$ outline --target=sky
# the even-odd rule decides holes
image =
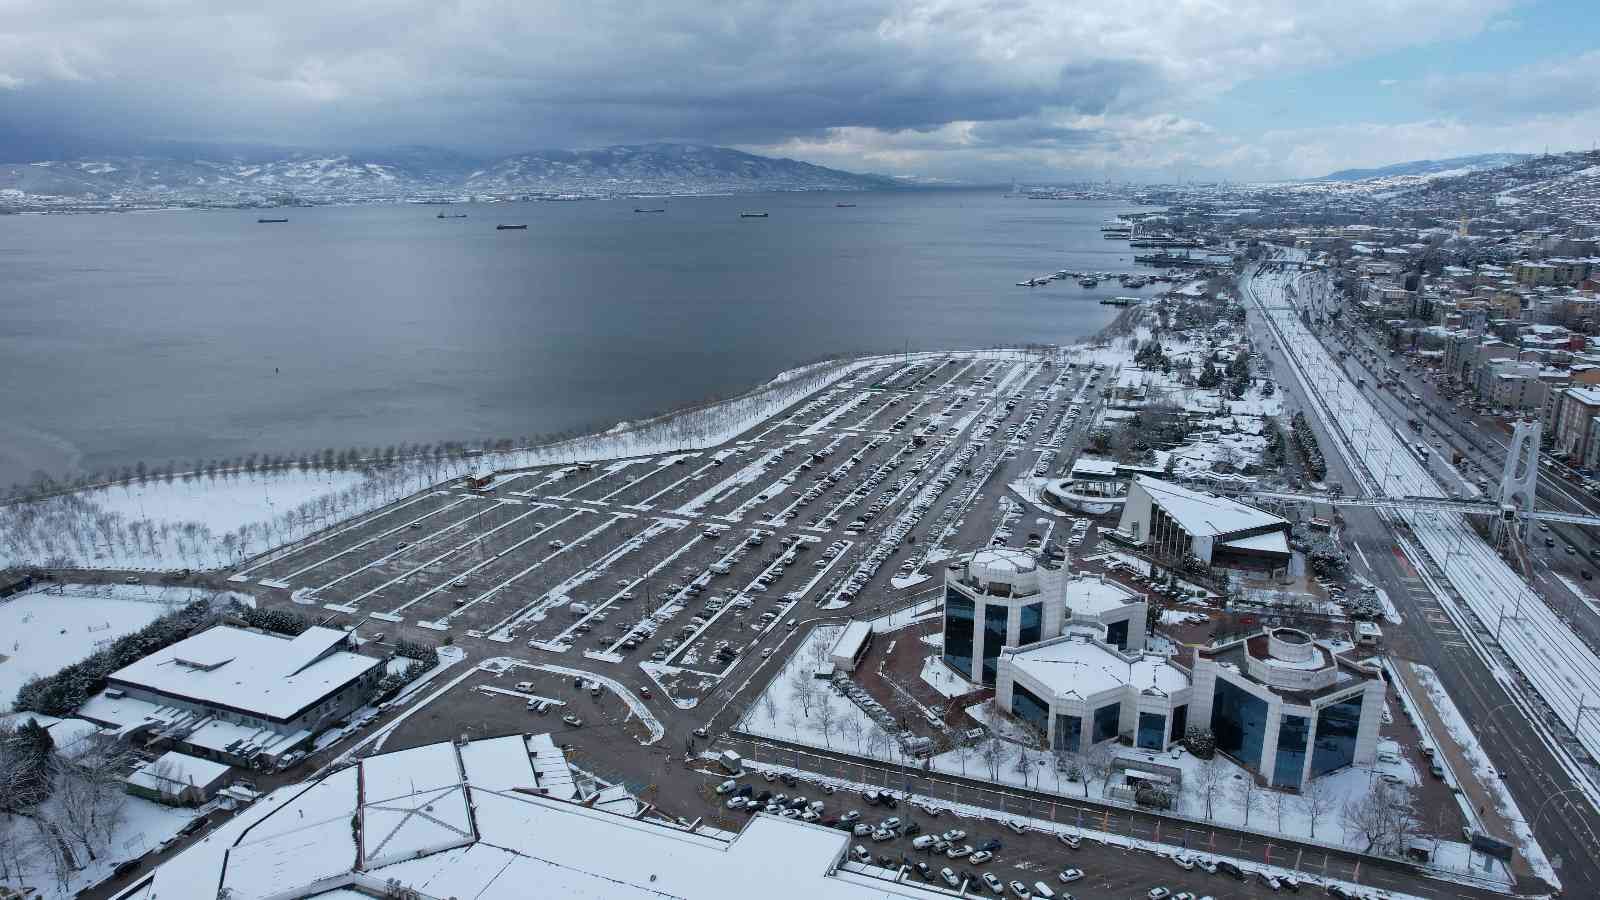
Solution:
[[[1268,180],[1313,177],[1338,169],[1477,153],[1589,149],[1600,135],[1600,51],[1593,42],[1593,0],[1116,0],[632,0],[0,0],[0,161],[98,155],[178,143],[348,149],[423,145],[488,156],[531,150],[664,141],[711,143],[858,171],[969,180]]]

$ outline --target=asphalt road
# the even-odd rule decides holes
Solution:
[[[1464,643],[1454,626],[1434,625],[1412,587],[1413,574],[1403,568],[1395,553],[1395,532],[1375,511],[1361,508],[1343,509],[1345,539],[1363,551],[1359,555],[1374,582],[1385,589],[1400,611],[1404,624],[1385,626],[1389,653],[1432,667],[1467,721],[1478,725],[1478,738],[1518,804],[1544,850],[1559,865],[1558,874],[1574,896],[1587,896],[1600,881],[1600,862],[1595,849],[1600,846],[1600,815],[1574,792],[1576,787],[1551,753],[1532,733],[1532,728],[1484,662]],[[1328,452],[1329,476],[1350,487],[1360,484],[1336,453]],[[1316,415],[1308,415],[1325,447],[1332,447],[1335,437]],[[1259,345],[1288,368],[1283,346],[1267,341]],[[1290,392],[1301,401],[1297,386]],[[1252,310],[1252,322],[1260,317]]]

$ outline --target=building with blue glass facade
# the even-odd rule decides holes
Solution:
[[[996,691],[997,706],[1037,731],[1046,746],[1075,753],[1087,751],[1091,746],[1127,736],[1138,747],[1162,752],[1183,736],[1191,697],[1190,677],[1162,654],[1126,652],[1104,641],[1104,630],[1069,625],[1067,634],[1037,644],[1004,650],[999,658]]]
[[[1210,725],[1218,750],[1257,773],[1273,787],[1297,789],[1311,779],[1351,765],[1369,765],[1374,762],[1386,687],[1376,668],[1341,655],[1296,629],[1275,628],[1217,647],[1195,651],[1191,721]]]
[[[1122,649],[1138,651],[1145,647],[1147,598],[1101,576],[1073,576],[1066,568],[1041,559],[1028,551],[1001,546],[980,550],[946,568],[945,585],[943,661],[970,682],[991,686],[997,682],[999,661],[1004,649],[1035,644],[1061,636],[1068,628],[1089,628],[1100,638]]]

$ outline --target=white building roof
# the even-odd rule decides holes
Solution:
[[[1143,476],[1135,476],[1134,483],[1147,492],[1155,503],[1192,536],[1220,536],[1263,526],[1288,524],[1283,518],[1227,498],[1197,492],[1160,480]]]
[[[145,900],[214,900],[220,884],[239,900],[277,896],[307,896],[357,886],[379,891],[392,879],[427,896],[506,900],[536,895],[567,898],[744,898],[757,888],[765,900],[859,900],[945,896],[913,884],[893,882],[891,872],[841,861],[852,839],[844,832],[761,814],[752,818],[740,833],[699,831],[527,793],[495,790],[470,783],[474,761],[485,757],[471,746],[438,745],[371,757],[312,784],[281,788],[158,868],[149,884],[133,896]],[[469,774],[467,784],[452,784],[446,792],[472,794],[457,820],[455,803],[439,804],[434,787],[382,805],[413,810],[407,821],[379,820],[372,801],[358,796],[370,765],[385,783],[443,784],[459,778],[462,763]],[[488,755],[501,757],[523,739],[497,741]],[[396,842],[414,824],[418,839]],[[358,844],[351,819],[361,822]]]
[[[1221,546],[1232,549],[1254,551],[1271,551],[1285,554],[1289,553],[1288,537],[1283,531],[1274,531],[1263,534],[1226,541]]]
[[[1119,608],[1140,599],[1138,594],[1113,581],[1105,579],[1101,576],[1084,574],[1067,581],[1065,603],[1074,614],[1091,616]]]
[[[128,783],[143,787],[153,791],[175,794],[189,786],[203,787],[211,785],[227,774],[230,769],[228,765],[184,754],[170,750],[154,761],[139,768],[127,778]]]
[[[343,631],[314,627],[292,639],[219,625],[151,654],[113,673],[109,680],[208,705],[236,710],[283,722],[382,663],[379,659],[331,649],[343,636]]]
[[[844,657],[853,658],[870,636],[872,629],[871,623],[863,620],[852,620],[843,630],[830,651],[830,655],[835,658]]]
[[[1088,698],[1112,689],[1129,686],[1139,690],[1154,688],[1170,695],[1189,686],[1189,678],[1164,657],[1156,654],[1142,654],[1129,658],[1100,644],[1073,635],[1009,654],[1014,666],[1048,687],[1055,696],[1075,695]]]

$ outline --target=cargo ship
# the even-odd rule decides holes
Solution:
[[[523,224],[513,225],[500,224],[496,226],[497,230],[526,230],[527,225]]]
[[[764,212],[740,212],[740,218],[765,218],[769,217],[769,213],[762,211]]]
[[[279,223],[286,223],[290,220],[286,218],[258,218],[258,224]]]

